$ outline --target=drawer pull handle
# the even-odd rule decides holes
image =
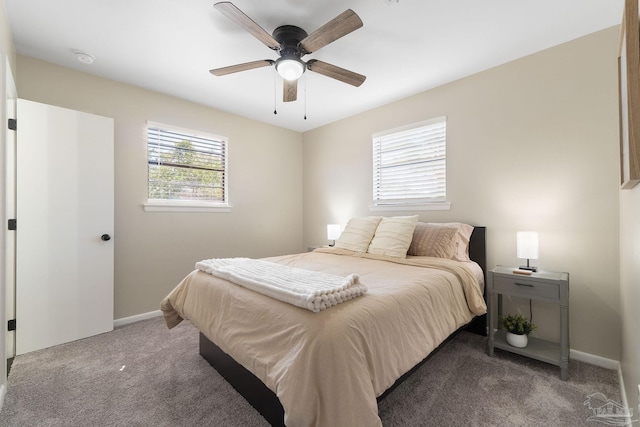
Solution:
[[[534,285],[530,284],[526,284],[515,282],[514,281],[515,285],[520,286],[530,287],[534,287]]]

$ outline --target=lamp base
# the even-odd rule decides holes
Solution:
[[[539,271],[538,270],[538,268],[533,266],[528,266],[528,265],[526,266],[519,266],[520,271],[521,270],[525,270],[535,272]]]

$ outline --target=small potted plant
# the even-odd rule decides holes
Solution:
[[[511,315],[512,314],[499,318],[499,324],[506,332],[506,339],[509,344],[515,347],[522,348],[526,347],[528,342],[528,334],[536,329],[536,325],[533,324],[521,315]]]

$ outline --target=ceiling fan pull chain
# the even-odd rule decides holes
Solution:
[[[304,79],[304,120],[307,120],[307,77],[305,74]]]
[[[274,78],[274,115],[277,115],[277,77],[276,79],[277,72],[274,67],[274,74],[273,72]]]

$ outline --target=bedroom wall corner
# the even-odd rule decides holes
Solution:
[[[577,39],[303,134],[304,156],[304,245],[326,244],[326,223],[346,223],[349,217],[381,214],[368,210],[372,200],[371,134],[438,116],[447,116],[447,197],[452,204],[450,211],[410,211],[384,212],[385,216],[419,214],[421,221],[436,222],[458,221],[487,226],[488,265],[519,265],[515,248],[517,231],[532,229],[540,232],[540,259],[534,264],[545,270],[570,272],[570,306],[571,348],[613,360],[620,360],[620,333],[618,155],[617,54],[620,28],[616,26]],[[538,336],[558,341],[559,314],[554,306],[533,304]],[[528,304],[515,307],[517,311],[528,314]]]
[[[13,76],[16,76],[16,52],[6,12],[5,2],[4,0],[0,0],[0,52],[4,53],[7,57],[12,71]]]
[[[640,394],[638,390],[640,383],[640,337],[637,327],[640,323],[640,185],[630,190],[620,190],[620,296],[621,302],[622,336],[621,366],[628,406],[635,409],[633,414],[640,415]]]

